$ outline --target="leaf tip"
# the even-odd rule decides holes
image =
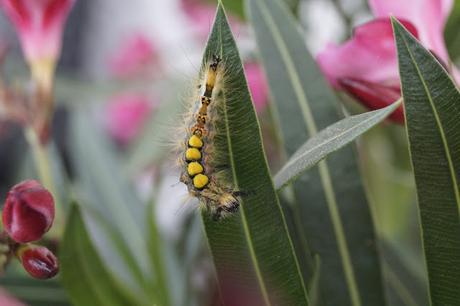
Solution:
[[[394,16],[392,15],[391,14],[390,18],[392,26],[395,39],[398,39],[398,37],[405,37],[411,40],[418,41],[418,40],[411,31],[407,28],[405,24],[404,24]]]
[[[224,5],[222,1],[223,0],[217,0],[217,9],[218,13],[220,11],[224,11]]]
[[[404,27],[397,18],[393,15],[391,15],[390,18],[391,23],[393,31],[393,32],[396,38],[396,34]]]

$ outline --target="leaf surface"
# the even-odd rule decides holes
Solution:
[[[358,137],[383,120],[393,112],[401,103],[401,100],[393,104],[382,109],[377,110],[345,118],[321,131],[310,139],[296,151],[283,167],[276,175],[274,179],[276,188],[278,189],[288,184],[299,176],[305,171],[315,165],[330,154],[352,142]]]
[[[90,305],[112,305],[117,306],[132,305],[140,303],[134,297],[130,297],[127,290],[106,268],[106,264],[101,260],[94,247],[87,232],[81,215],[75,204],[70,213],[65,232],[61,246],[60,260],[62,281],[74,305],[79,305],[83,306]]]
[[[321,259],[320,292],[323,305],[329,306],[342,305],[384,305],[384,294],[380,261],[376,248],[376,240],[371,212],[361,180],[357,161],[352,147],[347,147],[333,154],[303,175],[292,186],[294,196],[287,206],[298,211],[301,227],[312,252],[318,254]],[[277,111],[276,116],[284,150],[289,157],[319,131],[339,121],[342,117],[338,109],[339,104],[333,92],[325,81],[314,60],[307,50],[298,26],[286,7],[278,0],[247,0],[248,11],[256,36],[259,52],[268,79],[270,91]]]
[[[227,21],[223,7],[219,3],[213,27],[205,50],[203,62],[207,62],[213,55],[221,55],[225,68],[225,86],[221,94],[222,111],[216,125],[222,133],[222,137],[215,137],[215,153],[227,156],[234,186],[245,192],[239,212],[219,222],[213,221],[205,211],[203,217],[206,233],[218,275],[222,300],[225,305],[308,305],[305,286],[287,229],[285,221],[267,165],[262,146],[260,130],[248,89],[241,62],[235,42]]]
[[[424,249],[429,281],[430,294],[432,305],[457,306],[460,300],[460,183],[460,93],[455,83],[439,62],[397,21],[392,19],[398,53],[399,66],[406,116],[406,123],[412,163],[415,177]]]

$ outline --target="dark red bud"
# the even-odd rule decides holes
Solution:
[[[58,259],[56,257],[52,252],[45,247],[30,245],[25,245],[18,248],[17,255],[23,266],[26,271],[33,277],[39,279],[48,279],[54,277],[58,273],[59,269]]]
[[[6,201],[3,208],[2,216],[4,229],[11,238],[17,242],[21,243],[25,243],[38,240],[49,230],[53,222],[55,212],[54,205],[54,201],[51,193],[42,186],[36,180],[26,180],[14,186],[8,193]]]
[[[353,78],[340,78],[338,81],[341,87],[349,94],[367,107],[372,110],[379,109],[387,106],[399,99],[401,95],[399,86],[390,86]],[[402,105],[394,111],[388,118],[399,124],[404,124],[404,110]]]

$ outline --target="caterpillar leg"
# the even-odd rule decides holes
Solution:
[[[213,215],[213,219],[216,220],[220,220],[224,215],[234,213],[239,210],[238,209],[240,205],[240,202],[238,198],[232,194],[228,193],[223,195],[222,196],[219,203],[218,204],[217,208],[214,210]]]

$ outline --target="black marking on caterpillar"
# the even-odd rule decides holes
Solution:
[[[187,185],[190,194],[200,200],[211,213],[215,221],[228,214],[236,212],[240,205],[240,197],[245,194],[233,187],[228,172],[228,160],[219,156],[214,147],[214,142],[220,137],[219,130],[215,124],[219,116],[220,103],[222,99],[221,93],[224,74],[224,64],[219,56],[213,56],[209,63],[204,65],[203,80],[198,87],[202,92],[195,104],[196,111],[191,112],[186,119],[187,130],[185,139],[182,146],[180,161],[182,172],[179,180]]]

